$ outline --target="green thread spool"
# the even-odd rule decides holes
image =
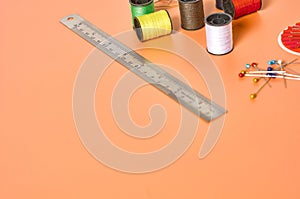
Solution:
[[[140,16],[147,14],[152,13],[155,11],[154,2],[154,0],[129,0],[129,1],[131,5],[132,21],[133,26],[134,24],[134,18]]]

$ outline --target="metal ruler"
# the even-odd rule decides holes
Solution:
[[[149,83],[197,115],[208,122],[226,113],[226,110],[213,102],[196,91],[186,84],[160,68],[160,67],[152,63],[128,47],[99,29],[77,14],[73,14],[62,19],[61,22],[63,24],[81,37],[109,56]]]

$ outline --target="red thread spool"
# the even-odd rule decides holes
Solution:
[[[257,11],[261,9],[262,5],[262,0],[223,0],[223,8],[225,13],[229,14],[234,18],[232,19],[237,19],[241,17]]]

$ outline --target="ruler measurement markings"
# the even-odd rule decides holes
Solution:
[[[227,111],[202,95],[183,82],[177,79],[156,65],[152,63],[131,49],[94,26],[84,19],[77,15],[69,15],[71,16],[61,20],[61,22],[84,39],[102,51],[134,73],[178,102],[205,120],[210,121],[215,118],[227,112]],[[72,17],[73,20],[67,20]]]

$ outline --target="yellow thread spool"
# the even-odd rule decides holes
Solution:
[[[165,10],[160,10],[160,11],[145,15],[136,17],[134,19],[134,27],[137,35],[140,41],[144,41],[148,40],[162,36],[167,35],[172,33],[172,28],[173,30],[172,23],[169,13]]]

